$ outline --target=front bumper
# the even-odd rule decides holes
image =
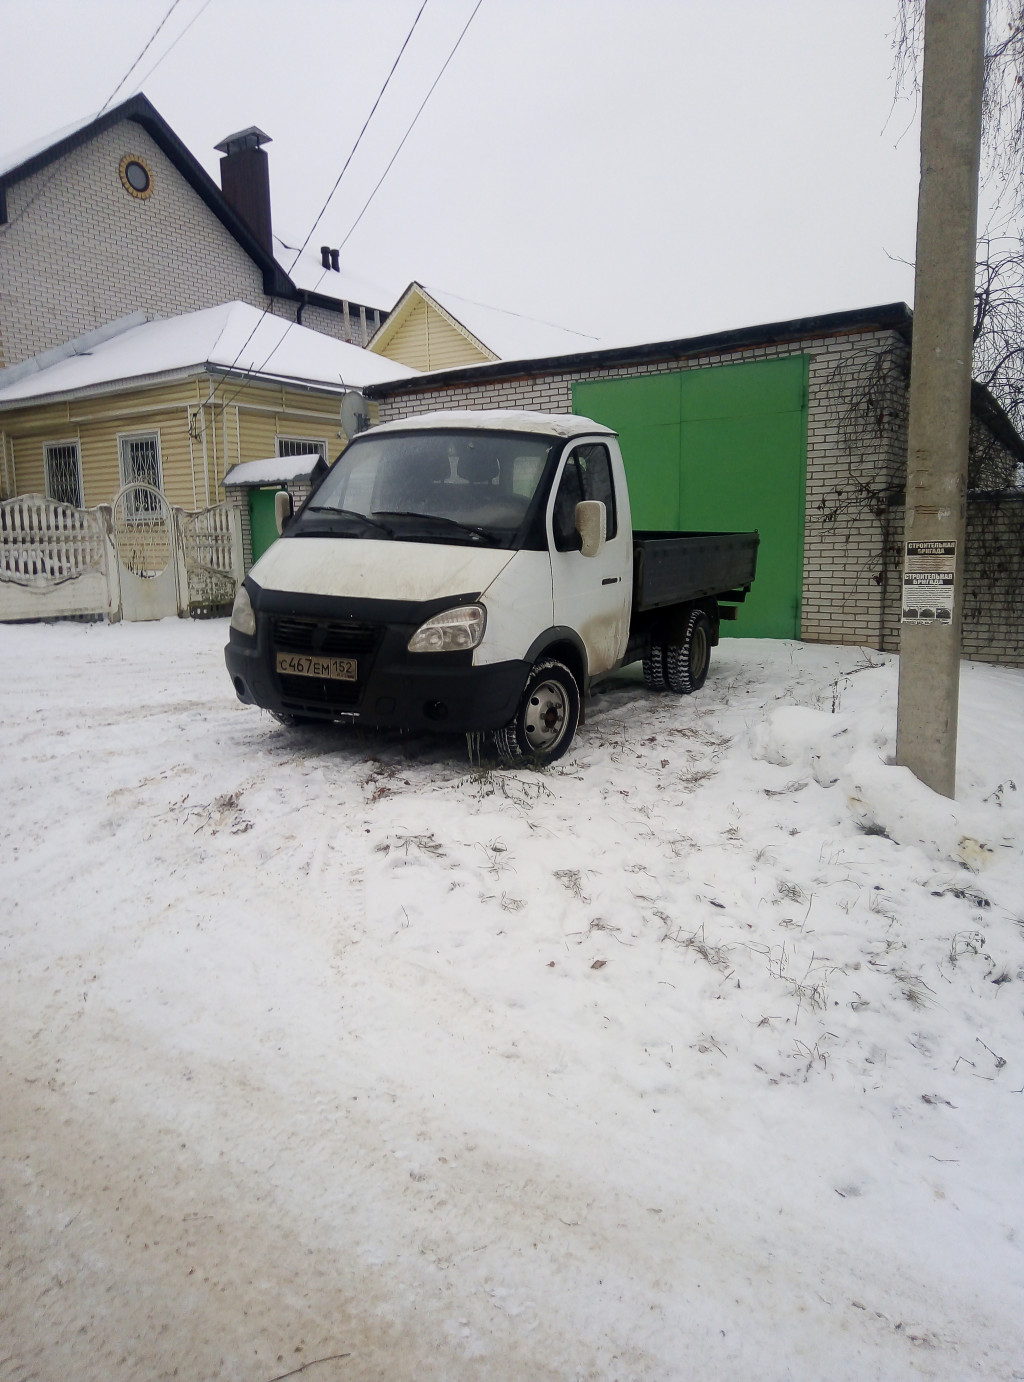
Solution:
[[[225,651],[226,665],[239,699],[285,716],[360,723],[374,727],[432,731],[475,732],[499,729],[513,718],[530,670],[529,662],[518,660],[474,667],[471,653],[409,654],[407,644],[415,630],[437,610],[431,604],[381,610],[376,602],[340,602],[332,610],[317,600],[318,609],[256,609],[257,633],[252,639],[232,630]],[[355,657],[358,672],[356,682],[279,674],[276,669],[277,651]]]

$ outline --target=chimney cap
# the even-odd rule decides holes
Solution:
[[[263,144],[272,142],[271,137],[258,127],[254,125],[245,129],[226,136],[223,140],[214,146],[216,150],[228,155],[235,153],[248,148],[258,148]]]

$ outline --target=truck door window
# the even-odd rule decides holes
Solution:
[[[575,447],[566,461],[555,499],[552,520],[553,533],[556,550],[567,551],[579,548],[579,539],[575,529],[575,507],[578,502],[589,499],[600,500],[606,506],[606,534],[608,541],[615,537],[617,529],[615,498],[610,459],[607,447],[602,444],[594,443]]]

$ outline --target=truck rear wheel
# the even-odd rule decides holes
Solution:
[[[642,662],[643,674],[646,685],[650,690],[657,691],[665,690],[667,685],[664,666],[665,660],[665,647],[660,641],[653,640],[647,653],[644,657]]]
[[[665,649],[665,673],[669,688],[678,694],[692,694],[704,685],[710,664],[711,632],[710,620],[703,610],[695,609],[690,612],[681,644],[669,643]]]
[[[509,764],[525,761],[543,763],[556,761],[567,751],[575,734],[580,714],[580,692],[576,680],[567,666],[553,659],[546,659],[535,664],[528,679],[515,716],[509,724],[494,733],[495,746],[502,761]]]

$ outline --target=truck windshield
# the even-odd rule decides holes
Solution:
[[[289,532],[312,535],[326,531],[361,537],[492,545],[512,547],[526,520],[552,449],[557,443],[548,437],[477,430],[470,432],[451,431],[396,433],[357,439],[342,454],[312,496]]]

